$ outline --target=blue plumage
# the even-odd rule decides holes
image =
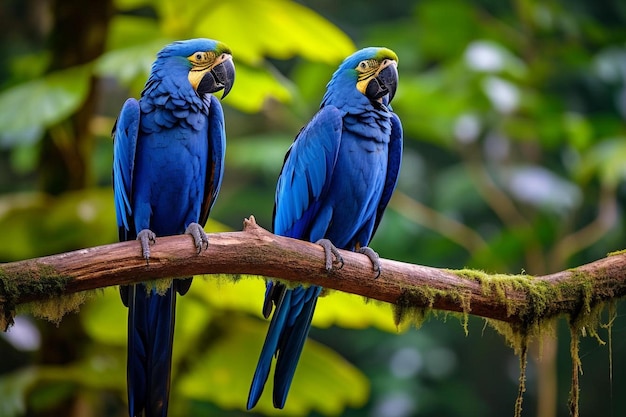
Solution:
[[[330,80],[319,111],[297,136],[288,152],[277,184],[274,212],[274,233],[313,242],[326,238],[339,249],[360,250],[368,245],[396,186],[402,153],[402,130],[400,121],[389,106],[397,85],[397,56],[391,50],[384,48],[365,48],[346,58]],[[267,318],[276,306],[253,379],[247,404],[248,410],[256,405],[269,375],[272,359],[276,355],[273,401],[276,408],[283,408],[311,322],[317,299],[323,289],[319,286],[287,288],[282,284],[268,280],[263,313]],[[377,261],[373,257],[374,269],[378,268]]]
[[[195,39],[169,44],[158,53],[140,100],[128,99],[122,109],[113,132],[114,144],[113,180],[115,203],[120,240],[140,239],[144,258],[149,259],[150,245],[156,237],[190,232],[199,251],[208,243],[203,228],[219,191],[223,171],[225,144],[224,118],[220,103],[211,93],[224,90],[223,97],[228,93],[234,80],[234,68],[230,52],[224,44],[208,39]],[[129,309],[128,332],[128,364],[127,369],[129,412],[131,416],[167,416],[176,298],[175,291],[185,294],[192,282],[190,278],[175,281],[160,295],[150,283],[121,287],[122,299]]]

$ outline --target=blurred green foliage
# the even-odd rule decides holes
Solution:
[[[395,2],[253,0],[180,2],[169,0],[107,0],[110,13],[99,16],[107,32],[82,36],[79,12],[76,16],[76,38],[58,40],[59,3],[70,17],[77,0],[8,0],[0,21],[4,28],[0,51],[0,261],[13,261],[116,241],[116,232],[110,178],[112,155],[110,129],[125,98],[139,95],[156,52],[171,40],[201,36],[219,39],[233,48],[238,77],[231,94],[224,100],[228,146],[224,183],[207,228],[209,232],[240,229],[243,218],[253,213],[261,225],[270,229],[275,183],[285,152],[295,135],[317,109],[327,81],[341,59],[358,47],[377,45],[393,48],[400,57],[400,85],[393,105],[405,128],[405,153],[399,186],[372,245],[383,257],[440,267],[476,267],[490,272],[544,274],[585,263],[622,248],[626,239],[622,210],[626,197],[626,5],[618,1],[431,0]],[[475,317],[470,319],[468,336],[456,317],[441,314],[418,330],[394,328],[390,307],[337,292],[321,299],[285,411],[274,411],[267,394],[252,413],[242,411],[267,324],[260,316],[264,281],[257,277],[196,278],[189,294],[179,302],[170,415],[403,416],[512,416],[519,372],[517,359],[498,336]],[[0,416],[46,415],[125,416],[125,370],[126,314],[115,289],[106,289],[90,299],[77,315],[67,316],[58,326],[21,316],[16,326],[0,338]],[[626,369],[623,307],[619,303],[612,331],[612,378],[609,366],[609,349],[592,339],[582,339],[581,415],[618,415],[625,410]],[[523,414],[545,417],[566,416],[571,367],[568,328],[563,320],[556,325],[555,335],[532,349]],[[60,42],[92,50],[95,60],[69,54],[65,68],[54,58],[67,53]],[[48,181],[58,171],[82,176],[60,190]]]

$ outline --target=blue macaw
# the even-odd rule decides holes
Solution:
[[[223,111],[219,101],[213,94],[223,89],[222,98],[228,94],[234,82],[234,67],[230,50],[222,43],[207,39],[193,39],[169,44],[158,53],[139,101],[130,97],[124,104],[113,131],[114,144],[113,185],[120,241],[140,240],[143,256],[148,262],[150,255],[150,245],[155,243],[155,237],[186,233],[191,234],[198,252],[207,247],[208,240],[203,228],[219,191],[224,167],[225,135]],[[123,303],[129,308],[127,376],[129,411],[130,416],[167,416],[176,300],[175,291],[183,295],[189,290],[192,278],[173,281],[165,291],[157,291],[154,284],[144,283],[120,287]]]
[[[300,131],[287,153],[277,184],[273,221],[274,234],[315,242],[323,246],[326,254],[326,270],[332,270],[333,261],[344,264],[336,248],[362,252],[370,258],[377,278],[380,273],[378,255],[367,246],[377,228],[397,182],[402,154],[402,124],[389,105],[395,93],[398,79],[397,55],[389,49],[370,47],[358,51],[344,60],[329,82],[320,109],[310,122]],[[317,299],[323,288],[318,286],[301,286],[287,288],[283,283],[267,281],[263,314],[267,319],[275,308],[250,389],[247,408],[251,409],[258,402],[269,374],[273,356],[277,357],[274,378],[273,405],[278,408],[283,408],[305,340],[308,334]]]

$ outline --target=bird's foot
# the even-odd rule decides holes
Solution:
[[[155,233],[148,229],[142,229],[137,235],[136,239],[140,241],[141,246],[142,250],[142,255],[145,260],[147,265],[149,264],[150,252],[150,245],[155,244],[156,242],[156,237]]]
[[[325,269],[329,272],[332,270],[334,261],[335,263],[336,261],[339,265],[338,269],[340,269],[344,266],[344,261],[338,249],[334,246],[330,240],[326,239],[321,239],[314,243],[323,247],[325,254]],[[333,255],[335,259],[333,262]]]
[[[381,274],[381,269],[379,257],[378,253],[376,252],[372,249],[366,246],[365,246],[358,248],[358,252],[367,256],[370,260],[373,266],[373,270],[377,273],[375,279],[379,278]]]
[[[208,249],[208,237],[206,233],[202,227],[197,223],[193,222],[188,225],[184,233],[191,235],[193,237],[195,246],[198,254],[204,249]]]

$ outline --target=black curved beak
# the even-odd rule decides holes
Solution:
[[[398,75],[397,66],[394,61],[381,70],[378,75],[370,80],[366,89],[366,96],[372,100],[378,100],[388,94],[388,102],[391,102],[396,92],[398,80]]]
[[[223,89],[222,99],[226,97],[232,88],[235,78],[235,67],[231,57],[214,67],[206,73],[200,82],[197,90],[199,94],[214,93]]]

